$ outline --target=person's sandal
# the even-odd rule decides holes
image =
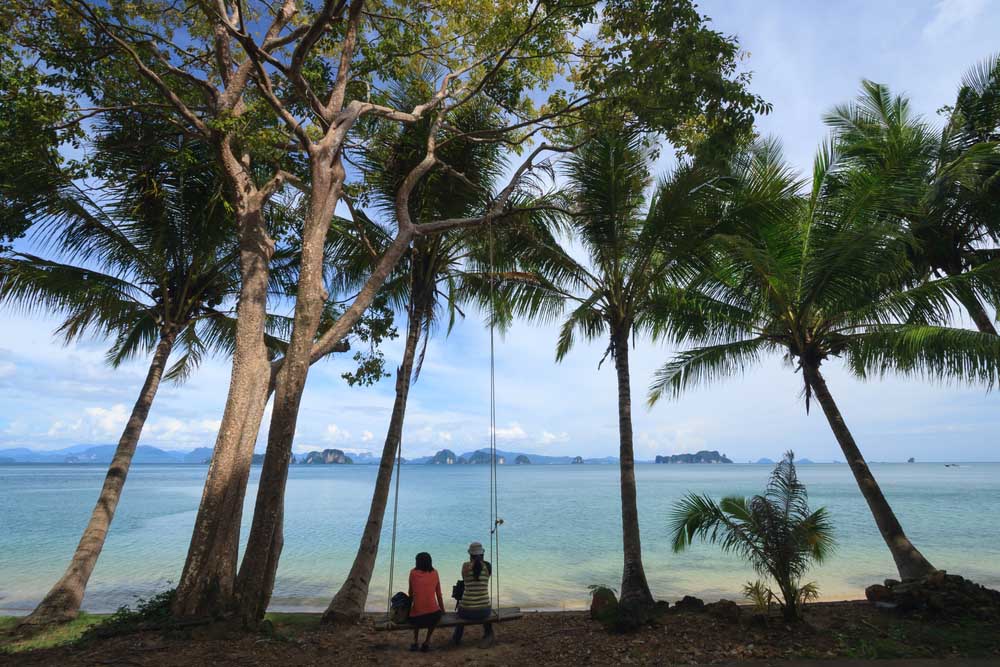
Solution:
[[[415,652],[419,650],[419,645],[416,643],[412,643],[410,647],[410,651]]]

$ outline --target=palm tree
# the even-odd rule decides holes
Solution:
[[[778,598],[786,621],[798,620],[801,603],[816,595],[815,583],[802,584],[801,579],[811,563],[821,563],[832,551],[834,544],[831,525],[825,507],[810,512],[806,488],[797,478],[793,453],[789,451],[773,471],[766,492],[749,498],[734,496],[725,497],[719,504],[706,495],[689,494],[675,504],[670,523],[673,540],[673,550],[678,553],[691,545],[696,537],[720,545],[724,551],[736,553],[749,562],[759,576],[773,579],[780,592],[777,596],[762,582],[746,586],[748,590],[763,591],[768,598]]]
[[[69,177],[56,177],[33,203],[33,239],[51,258],[20,252],[0,260],[0,303],[60,314],[65,318],[57,331],[68,341],[90,334],[114,340],[106,359],[114,368],[128,360],[152,354],[145,380],[120,438],[96,504],[67,570],[24,623],[38,625],[72,619],[78,613],[89,578],[103,547],[143,428],[162,378],[183,381],[208,351],[231,349],[234,323],[224,305],[238,290],[238,257],[232,235],[233,226],[217,176],[210,170],[204,148],[144,125],[134,126],[122,119],[119,125],[105,127],[95,145],[97,170],[104,178],[103,197],[99,200]],[[177,347],[183,354],[168,368],[168,358]],[[270,339],[272,347],[281,347],[280,340]]]
[[[990,105],[978,102],[990,87],[997,88],[1000,62],[998,58],[991,67],[982,67],[982,77],[968,77],[948,125],[939,132],[911,112],[907,98],[891,95],[887,86],[866,81],[855,104],[839,106],[826,116],[826,123],[833,128],[843,168],[858,171],[886,185],[884,208],[904,225],[916,241],[910,250],[918,282],[930,277],[955,276],[1000,255],[1000,147],[987,130]],[[981,332],[997,335],[995,323],[978,298],[965,289],[955,294]],[[992,111],[994,130],[999,113],[994,99]]]
[[[806,410],[813,395],[819,402],[903,579],[923,576],[935,569],[908,538],[864,459],[832,395],[820,368],[827,360],[839,356],[858,377],[892,371],[990,383],[1000,380],[1000,337],[940,325],[957,293],[968,290],[975,292],[995,284],[997,265],[987,265],[958,277],[946,278],[906,289],[913,272],[897,222],[883,217],[877,205],[870,207],[860,187],[851,187],[848,198],[836,195],[842,188],[829,186],[837,164],[836,154],[826,149],[817,157],[811,192],[803,197],[794,196],[797,184],[783,164],[775,145],[757,146],[750,161],[756,173],[769,174],[789,196],[766,207],[744,207],[737,197],[725,207],[743,223],[741,233],[721,236],[714,268],[665,301],[675,340],[695,344],[658,370],[649,392],[651,405],[666,392],[676,396],[690,385],[742,373],[769,352],[780,352],[804,374]],[[878,203],[885,186],[868,180],[871,200]]]
[[[707,207],[707,177],[689,164],[657,183],[648,207],[645,194],[651,183],[649,171],[650,156],[641,135],[615,127],[598,132],[566,160],[565,229],[571,243],[580,244],[587,259],[577,259],[550,227],[531,225],[504,239],[502,256],[511,262],[499,286],[500,302],[508,311],[500,316],[519,315],[549,320],[559,315],[568,303],[572,309],[561,325],[555,356],[561,361],[571,350],[579,333],[587,340],[608,339],[605,355],[613,359],[617,375],[623,558],[621,603],[626,610],[641,611],[654,603],[643,568],[636,498],[629,357],[629,340],[639,335],[657,335],[663,327],[653,307],[662,288],[679,280],[701,261],[706,240],[716,231]]]
[[[963,78],[955,104],[950,110],[948,132],[961,135],[966,145],[972,143],[1000,141],[1000,52],[969,69]]]
[[[356,622],[364,612],[371,576],[375,565],[396,454],[401,444],[409,388],[419,375],[429,339],[442,314],[448,313],[448,331],[470,294],[462,288],[465,274],[484,270],[475,262],[484,244],[476,232],[458,230],[449,234],[417,238],[399,266],[395,276],[383,289],[399,309],[406,312],[408,325],[401,365],[397,368],[394,403],[386,435],[368,517],[350,573],[328,606],[324,622]],[[410,217],[416,222],[452,217],[466,217],[478,214],[494,183],[502,176],[503,163],[498,144],[457,139],[439,147],[438,157],[446,167],[432,172],[411,192]],[[371,205],[388,219],[393,219],[396,191],[407,174],[423,158],[430,121],[400,128],[396,123],[375,127],[362,160]],[[393,239],[392,232],[352,206],[352,220],[338,220],[333,227],[342,231],[333,263],[341,268],[337,288],[350,292],[366,279],[371,265]],[[481,129],[495,124],[496,110],[490,105],[476,102],[454,116],[451,127],[460,134],[464,129]],[[432,83],[422,75],[395,90],[396,103],[407,109],[429,94]],[[423,351],[416,357],[422,342]]]

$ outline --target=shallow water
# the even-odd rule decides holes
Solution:
[[[500,537],[498,564],[501,602],[528,608],[567,609],[585,606],[590,583],[617,586],[621,566],[618,471],[615,465],[543,466],[499,467]],[[96,465],[7,465],[0,468],[0,614],[28,612],[62,572],[96,499],[106,469]],[[87,610],[105,612],[168,587],[179,577],[208,466],[135,465],[131,473],[109,537],[83,603]],[[1000,583],[1000,463],[945,467],[941,464],[872,464],[872,469],[912,540],[934,564],[996,588]],[[285,517],[285,543],[271,609],[322,611],[349,569],[368,510],[376,466],[293,466],[290,470]],[[718,496],[761,492],[772,467],[763,465],[677,466],[647,464],[636,466],[646,574],[656,597],[672,600],[689,593],[708,599],[739,598],[741,585],[755,576],[739,559],[702,544],[683,554],[672,554],[666,523],[672,503],[688,490]],[[405,588],[405,577],[416,551],[430,551],[447,593],[471,540],[489,542],[489,469],[485,466],[410,466],[403,466],[394,588]],[[860,597],[866,585],[896,574],[893,564],[846,465],[799,465],[799,477],[808,485],[811,505],[829,507],[840,546],[829,562],[811,572],[825,599]],[[369,602],[370,609],[384,608],[387,585],[391,518],[388,514]],[[242,531],[245,540],[260,470],[254,467]]]

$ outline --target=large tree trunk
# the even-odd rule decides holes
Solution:
[[[367,522],[354,560],[348,576],[330,603],[323,617],[323,622],[357,622],[364,613],[372,574],[377,557],[383,521],[390,489],[394,462],[401,441],[408,395],[411,383],[413,365],[423,317],[422,311],[412,307],[402,362],[397,370],[394,405],[384,444]]]
[[[628,343],[629,332],[627,328],[612,332],[617,373],[620,446],[620,478],[624,563],[619,603],[626,609],[639,610],[651,606],[654,602],[643,569],[635,480]]]
[[[299,408],[310,366],[313,346],[327,296],[323,278],[325,241],[341,190],[345,174],[339,159],[332,161],[328,150],[319,148],[312,157],[312,193],[309,216],[303,227],[301,259],[291,339],[276,380],[273,407],[264,462],[261,475],[250,534],[236,584],[236,591],[241,619],[245,625],[252,626],[263,619],[272,591],[282,544],[283,500]]]
[[[177,590],[173,611],[178,617],[216,615],[231,604],[235,579],[243,503],[256,439],[266,402],[270,377],[270,365],[264,339],[269,263],[274,244],[266,232],[259,207],[240,213],[240,263],[242,282],[237,310],[236,337],[230,386],[221,426],[218,434],[185,564]]]
[[[891,552],[901,579],[919,578],[932,572],[936,569],[908,539],[855,442],[834,400],[818,367],[803,364],[805,377],[823,410],[886,544]]]
[[[254,539],[253,532],[244,557],[244,564],[257,563],[247,570],[245,591],[247,601],[242,615],[244,619],[252,618],[265,610],[270,596],[282,544],[281,531],[281,512],[277,509],[282,502],[287,476],[287,458],[284,473],[280,470],[282,457],[290,456],[291,441],[271,440],[270,433],[255,513],[260,512],[261,522],[257,524],[258,538]],[[312,347],[308,363],[314,363],[330,352],[335,351],[376,297],[378,291],[408,247],[413,232],[401,231],[379,261],[376,268],[352,303],[336,322],[324,332]],[[271,455],[272,445],[275,449],[287,447],[289,453]],[[265,484],[265,472],[268,480],[277,480],[277,485]],[[276,423],[272,414],[272,430]],[[284,413],[282,419],[287,418],[289,413]],[[269,456],[274,463],[268,465]],[[271,540],[263,539],[269,534]]]
[[[30,615],[21,622],[25,626],[34,626],[67,621],[77,617],[89,579],[102,550],[122,492],[139,439],[176,337],[176,331],[169,330],[162,333],[148,370],[146,378],[118,444],[96,504],[67,570]]]

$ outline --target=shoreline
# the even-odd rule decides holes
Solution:
[[[804,624],[787,624],[775,612],[763,621],[744,604],[734,614],[683,610],[662,613],[630,634],[611,632],[583,611],[526,612],[523,618],[496,626],[496,642],[481,645],[482,629],[470,626],[461,645],[452,644],[450,631],[434,632],[430,657],[415,656],[409,649],[412,638],[409,632],[376,632],[372,614],[356,625],[320,625],[320,613],[269,613],[267,628],[261,632],[248,632],[224,625],[190,626],[182,629],[148,630],[82,638],[83,632],[104,620],[90,615],[79,618],[72,633],[53,628],[49,636],[21,639],[10,633],[17,619],[0,617],[0,665],[26,666],[116,664],[188,667],[208,661],[216,665],[279,665],[376,664],[388,667],[494,665],[728,664],[745,660],[782,661],[821,659],[833,667],[849,664],[848,660],[938,658],[952,665],[965,658],[1000,660],[1000,623],[994,618],[910,618],[879,610],[865,601],[814,602],[804,608]]]
[[[578,614],[590,611],[588,605],[557,607],[528,607],[520,606],[515,602],[507,601],[504,606],[518,607],[523,613],[540,614]],[[277,605],[268,608],[267,614],[281,614],[307,617],[322,616],[326,607],[295,607],[284,605]],[[832,605],[858,604],[866,602],[865,598],[844,598],[836,597],[821,597],[809,604]],[[34,608],[15,609],[0,607],[0,618],[19,618],[29,615]],[[742,607],[748,608],[753,606],[742,597],[737,599],[731,598],[706,598],[702,600],[707,604],[723,600],[729,600]],[[82,607],[79,613],[97,617],[109,616],[117,610],[99,611],[93,611]],[[364,612],[365,616],[374,618],[385,613],[384,609],[367,607]],[[669,600],[671,606],[675,605],[675,601]]]

